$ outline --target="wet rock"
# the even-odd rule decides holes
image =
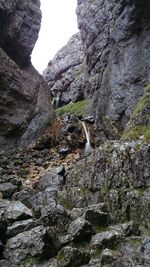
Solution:
[[[36,222],[32,219],[28,219],[28,220],[21,221],[13,223],[11,226],[8,226],[7,231],[7,233],[6,234],[8,239],[15,236],[16,235],[25,231],[27,231],[37,226],[38,223]]]
[[[77,249],[78,248],[67,247],[65,247],[58,253],[57,258],[57,263],[58,267],[78,267],[89,262],[90,258],[90,255],[87,253]]]
[[[94,124],[94,119],[95,121],[94,116],[88,116],[86,117],[85,117],[81,120],[87,123],[88,124]]]
[[[14,201],[10,202],[7,208],[4,216],[6,221],[9,223],[15,222],[16,221],[28,219],[32,217],[32,211],[25,206],[25,205],[18,201]]]
[[[52,256],[54,252],[56,253],[55,247],[53,247],[52,239],[50,235],[43,226],[38,226],[28,231],[21,233],[10,239],[8,241],[5,248],[4,255],[6,259],[13,263],[20,263],[26,261],[30,258],[36,259],[36,258],[40,259],[44,256],[45,258],[48,257]]]
[[[84,218],[80,217],[78,218],[70,224],[68,229],[68,233],[72,235],[70,236],[74,236],[73,237],[74,242],[79,242],[83,241],[87,239],[91,236],[93,232],[92,230],[92,226],[88,221],[87,222]]]

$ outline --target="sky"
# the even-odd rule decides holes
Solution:
[[[48,62],[52,59],[59,49],[63,47],[68,41],[72,35],[78,32],[76,12],[77,0],[41,0],[42,20],[40,33],[32,54],[32,62],[35,68],[41,73],[47,66]]]

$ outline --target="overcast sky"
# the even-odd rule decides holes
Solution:
[[[66,44],[69,39],[74,33],[78,32],[77,25],[77,20],[75,12],[77,3],[77,0],[41,0],[42,20],[41,29],[39,35],[39,37],[32,54],[32,62],[36,69],[41,73],[46,67],[50,59],[52,59],[59,49]]]

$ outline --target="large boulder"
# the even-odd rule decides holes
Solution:
[[[26,231],[15,236],[8,240],[7,245],[6,243],[4,254],[6,259],[7,259],[11,262],[17,264],[21,262],[25,262],[28,263],[32,258],[34,263],[34,259],[37,260],[43,257],[49,257],[55,255],[57,249],[54,245],[53,238],[53,233],[49,233],[43,226],[38,226],[28,231]]]

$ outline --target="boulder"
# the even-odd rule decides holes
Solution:
[[[10,202],[5,212],[4,217],[6,221],[10,224],[13,222],[21,220],[29,219],[32,218],[32,211],[25,206],[25,205],[18,201],[14,201]]]
[[[57,248],[55,247],[54,246],[53,241],[53,237],[47,231],[43,226],[38,226],[28,231],[26,231],[15,236],[8,240],[6,245],[5,248],[4,255],[6,259],[7,259],[12,263],[19,264],[22,262],[26,262],[26,263],[31,259],[36,260],[40,259],[44,257],[47,258],[53,256],[57,252]]]
[[[88,221],[87,222],[84,218],[80,217],[78,218],[69,225],[68,232],[73,238],[74,242],[83,242],[88,239],[89,239],[93,232],[92,230],[92,226]]]
[[[10,226],[7,227],[7,231],[6,234],[8,239],[15,236],[16,235],[25,231],[27,231],[37,226],[38,223],[36,222],[32,219],[26,219],[28,220],[18,221],[17,223],[17,221]]]
[[[66,246],[58,253],[57,258],[57,263],[58,267],[78,267],[89,262],[90,258],[90,255],[87,253],[80,250],[79,249]]]

